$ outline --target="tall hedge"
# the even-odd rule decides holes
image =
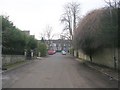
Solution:
[[[111,9],[111,12],[109,8],[103,8],[101,9],[94,10],[87,14],[82,20],[79,24],[75,32],[74,37],[74,45],[75,47],[80,49],[86,54],[90,56],[90,57],[92,61],[92,55],[98,51],[102,49],[107,47],[114,48],[120,47],[119,45],[118,47],[118,13],[117,15],[118,9]]]

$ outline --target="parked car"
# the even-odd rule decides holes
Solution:
[[[56,52],[53,50],[48,50],[48,54],[51,55],[52,55]]]
[[[62,50],[62,55],[66,55],[66,51]]]
[[[61,50],[56,50],[56,52],[61,52]]]
[[[56,50],[53,50],[54,54],[56,53]]]

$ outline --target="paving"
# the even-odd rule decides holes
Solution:
[[[11,70],[7,72],[3,73],[3,77],[5,77],[3,80],[3,88],[118,88],[118,82],[115,80],[114,79],[110,80],[109,77],[102,73],[89,67],[81,62],[78,61],[73,57],[69,55],[62,55],[61,53],[57,53],[54,55],[50,55],[49,57],[41,59],[34,60],[34,62],[27,64],[15,69]]]

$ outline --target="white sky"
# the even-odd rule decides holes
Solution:
[[[76,1],[74,0],[0,0],[0,16],[1,14],[9,16],[10,21],[12,21],[16,27],[17,26],[19,29],[24,30],[30,30],[30,31],[33,36],[34,34],[37,39],[40,39],[40,33],[44,32],[46,25],[48,25],[52,26],[53,30],[53,33],[61,33],[63,28],[63,26],[60,22],[60,16],[63,14],[64,10],[63,8],[66,3],[69,2]],[[80,15],[85,15],[87,12],[97,8],[104,7],[106,5],[104,1],[105,0],[75,0],[80,3]],[[57,38],[57,37],[58,36],[54,37]]]

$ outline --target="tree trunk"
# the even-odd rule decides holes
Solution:
[[[90,60],[92,63],[92,55],[90,55]]]
[[[79,58],[78,52],[78,48],[76,51],[76,57]]]

